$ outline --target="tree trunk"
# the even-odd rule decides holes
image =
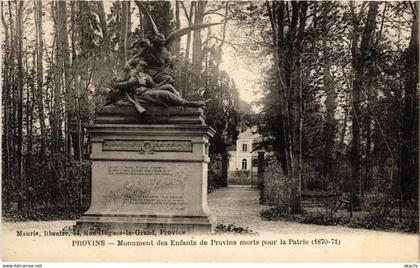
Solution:
[[[127,1],[122,1],[121,6],[122,4],[122,9],[120,21],[120,31],[118,47],[119,48],[118,52],[120,64],[120,66],[124,66],[127,60],[127,46],[128,28],[129,6]]]
[[[68,115],[68,123],[69,133],[71,137],[72,146],[74,154],[74,159],[77,161],[81,161],[82,150],[82,143],[84,139],[84,134],[80,126],[82,123],[80,115],[81,88],[83,87],[82,82],[83,78],[88,67],[82,69],[78,68],[74,68],[75,72],[73,75],[75,77],[71,93],[68,97],[71,105]],[[81,40],[77,40],[73,32],[72,33],[71,40],[72,52],[73,56],[72,57],[73,66],[77,66],[81,62],[86,61],[88,57],[92,55],[91,51],[85,49],[85,45],[81,44]],[[91,4],[84,1],[79,1],[79,16],[83,17],[82,21],[86,21],[91,11]],[[73,26],[78,23],[80,29],[85,29],[86,25],[83,25],[79,22],[73,22],[72,20]],[[80,56],[77,55],[76,46],[77,41],[80,43]],[[71,16],[73,19],[76,15],[73,5],[71,8]],[[78,37],[81,39],[85,38],[84,36]]]
[[[11,178],[11,155],[10,149],[11,145],[10,134],[10,83],[11,70],[9,69],[14,65],[10,64],[11,59],[10,57],[12,44],[11,43],[11,38],[9,35],[9,27],[12,27],[12,24],[8,25],[6,22],[4,15],[4,9],[3,2],[1,2],[1,19],[4,29],[4,43],[5,47],[4,54],[4,64],[2,70],[3,83],[2,86],[2,103],[4,110],[3,124],[2,147],[2,157],[3,165],[2,170],[3,174],[2,181],[2,190],[3,196],[2,200],[4,205],[3,209],[7,211],[10,208],[11,192],[10,182]],[[11,17],[11,14],[8,15]]]
[[[352,165],[351,202],[351,217],[354,208],[359,206],[358,201],[358,196],[360,193],[361,180],[360,163],[360,139],[361,129],[360,110],[361,94],[365,77],[366,62],[371,50],[371,41],[375,28],[375,21],[378,10],[378,6],[379,2],[371,1],[373,2],[369,2],[369,8],[361,39],[360,48],[357,47],[357,36],[353,36],[352,55],[352,65],[354,72],[354,76],[352,96],[353,101],[352,128],[352,144],[351,153],[352,157],[351,161]]]
[[[186,56],[186,61],[188,61],[190,53],[191,39],[191,32],[188,32],[187,36],[186,47],[186,53],[185,58]],[[193,13],[196,2],[191,2],[190,5],[190,9],[188,19],[188,27],[192,26],[192,21],[194,13]]]
[[[65,114],[67,118],[65,122],[67,129],[69,124],[69,114],[73,113],[74,109],[73,100],[74,102],[74,92],[71,85],[70,74],[70,58],[68,38],[68,33],[66,19],[67,21],[67,16],[66,1],[59,1],[57,4],[57,63],[59,67],[58,70],[58,75],[62,78],[64,73],[64,81],[60,78],[60,87],[64,86],[65,102]],[[58,126],[59,133],[61,133],[61,125]],[[58,147],[59,147],[61,151],[61,143],[58,143]],[[68,133],[65,133],[66,137],[68,136]],[[59,114],[58,117],[62,117]]]
[[[404,54],[405,77],[405,91],[403,103],[403,110],[401,118],[402,124],[402,129],[400,146],[401,160],[401,182],[402,200],[405,202],[413,202],[418,196],[418,181],[419,177],[418,166],[418,155],[419,137],[418,133],[419,111],[417,91],[418,75],[419,69],[418,62],[419,58],[418,49],[418,19],[416,14],[414,14],[413,19],[411,33],[411,38],[409,46]],[[417,1],[415,6],[418,6]]]
[[[227,152],[226,153],[222,153],[222,162],[221,179],[221,186],[223,187],[227,187],[228,185],[228,164],[229,160]]]
[[[291,166],[292,174],[292,187],[290,213],[297,213],[301,212],[301,205],[300,201],[301,193],[302,169],[303,168],[302,157],[302,146],[304,110],[302,86],[302,72],[301,55],[302,45],[307,16],[308,2],[291,2],[292,6],[292,15],[291,30],[287,33],[290,35],[289,44],[293,44],[292,57],[293,57],[292,66],[289,66],[290,70],[290,80],[289,84],[290,98],[289,115],[290,142],[290,151],[292,152],[291,159],[294,166]]]
[[[364,173],[363,183],[361,188],[362,198],[363,199],[367,191],[369,190],[371,177],[371,149],[372,143],[371,138],[372,126],[372,122],[370,116],[367,116],[366,121],[366,129],[365,133],[366,137],[365,160],[365,171],[364,169],[365,175]]]
[[[201,29],[198,29],[194,31],[193,36],[193,48],[192,46],[193,52],[192,61],[194,69],[198,71],[201,71],[204,56],[201,45],[202,42],[201,37]],[[204,14],[207,3],[208,2],[202,1],[197,1],[195,7],[195,17],[194,24],[197,25],[202,24],[204,19]]]
[[[33,120],[34,104],[33,99],[35,84],[35,79],[34,75],[35,73],[35,66],[33,63],[31,68],[28,62],[29,53],[25,47],[25,62],[26,84],[26,97],[25,104],[26,112],[25,110],[26,132],[26,150],[24,160],[24,164],[25,184],[25,188],[32,187],[33,177],[29,174],[32,174],[33,158]],[[33,199],[32,196],[32,191],[26,191],[26,206],[30,210],[32,210]],[[35,53],[36,52],[32,51],[33,61],[35,58]]]
[[[175,27],[177,30],[180,29],[181,22],[180,19],[180,5],[179,0],[175,0]],[[178,58],[180,54],[180,39],[178,39],[177,41],[176,39],[175,54],[177,58]]]
[[[277,93],[277,97],[279,100],[276,110],[278,125],[278,132],[276,136],[276,140],[275,145],[277,153],[276,154],[284,175],[288,176],[289,172],[287,144],[288,144],[288,138],[286,126],[286,107],[285,86],[284,81],[285,81],[283,69],[284,69],[284,53],[285,49],[283,37],[284,28],[284,2],[273,2],[271,6],[268,1],[266,3],[273,34],[274,46],[273,52],[274,58],[274,66],[276,82],[278,90]]]
[[[324,65],[323,72],[323,79],[325,92],[327,97],[325,102],[326,108],[326,121],[324,135],[324,141],[323,174],[325,178],[329,181],[333,181],[333,164],[334,160],[333,155],[335,140],[335,114],[336,106],[335,102],[336,94],[335,89],[333,85],[333,79],[330,72],[331,65],[330,60],[329,50],[327,36],[329,31],[327,24],[328,22],[325,18],[321,27],[323,32],[322,39],[323,61]],[[327,6],[322,6],[322,16],[326,18],[329,10]]]
[[[76,106],[76,93],[79,81],[79,77],[78,68],[73,68],[73,67],[78,65],[78,58],[76,48],[76,26],[77,24],[76,19],[75,2],[70,2],[70,8],[71,34],[70,38],[71,52],[71,62],[73,73],[73,81],[72,85],[71,96],[67,94],[68,100],[68,104],[72,109],[71,111],[69,110],[67,115],[68,119],[67,124],[66,133],[68,133],[66,139],[66,156],[69,160],[71,156],[71,148],[73,148],[73,152],[78,148],[79,148],[77,143],[79,139],[78,138],[77,131],[74,126],[74,122]],[[77,160],[77,153],[73,157]]]
[[[24,78],[22,56],[23,50],[23,6],[24,2],[20,0],[17,4],[16,11],[17,16],[16,23],[18,45],[17,50],[17,58],[18,76],[17,81],[18,93],[18,111],[17,118],[18,124],[17,128],[18,134],[17,146],[18,176],[19,186],[18,209],[20,211],[22,211],[24,207],[24,202],[25,192],[24,185],[25,185],[23,173],[23,114],[23,76]]]
[[[106,54],[108,50],[109,51],[110,42],[109,38],[108,27],[105,13],[103,1],[97,1],[97,7],[100,24],[103,39],[102,40],[102,48]]]
[[[43,55],[44,49],[42,31],[43,33],[42,22],[42,1],[36,0],[34,1],[35,7],[35,12],[36,38],[36,52],[37,50],[36,63],[37,84],[36,93],[36,100],[39,120],[40,122],[40,129],[41,135],[40,139],[41,143],[40,154],[41,159],[43,159],[47,146],[46,139],[46,134],[45,117],[44,110],[43,87]]]
[[[18,43],[17,30],[14,26],[17,22],[17,11],[15,14],[15,20],[13,20],[12,15],[12,4],[11,0],[8,4],[10,32],[10,42],[11,46],[10,61],[11,66],[10,69],[10,89],[9,87],[10,93],[9,97],[10,101],[10,119],[9,123],[10,127],[10,135],[11,139],[10,146],[10,187],[13,192],[17,192],[18,202],[19,204],[19,185],[20,181],[14,178],[19,178],[19,174],[18,163],[19,163],[17,147],[18,142],[17,111],[18,111],[17,82],[18,77],[16,65],[13,59],[16,59],[17,55]],[[15,8],[17,5],[15,2]]]

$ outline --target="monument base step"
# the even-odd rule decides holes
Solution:
[[[213,233],[214,216],[159,216],[147,215],[143,216],[135,215],[131,216],[121,215],[83,215],[76,223],[75,229],[82,234],[90,233],[91,234],[104,234],[110,232],[123,232],[123,234],[134,233],[140,233],[160,235],[168,235],[173,234],[178,235],[196,233]]]

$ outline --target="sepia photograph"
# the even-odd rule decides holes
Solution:
[[[419,232],[419,1],[179,1],[112,0],[98,1],[40,0],[9,0],[1,2],[1,223],[1,261],[11,265],[24,262],[37,267],[49,262],[169,262],[397,263],[404,267],[416,267],[420,261]]]

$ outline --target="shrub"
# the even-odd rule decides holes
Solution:
[[[281,219],[287,219],[288,217],[287,211],[279,209],[280,208],[275,207],[273,208],[265,209],[260,212],[260,215],[262,219],[270,221],[275,221]]]
[[[326,181],[325,177],[320,176],[315,170],[313,166],[309,164],[304,164],[303,166],[303,170],[302,175],[304,183],[304,189],[312,191],[319,190],[325,190],[326,188]]]
[[[226,225],[222,224],[218,224],[215,229],[215,233],[225,233],[244,234],[257,234],[257,233],[247,227],[240,227],[236,226],[233,224]]]
[[[231,176],[235,178],[248,178],[250,175],[250,171],[248,170],[238,170],[231,172]]]
[[[400,222],[398,217],[394,217],[388,216],[379,221],[378,220],[376,215],[370,211],[355,212],[351,219],[348,213],[329,213],[329,211],[319,210],[309,212],[305,212],[301,214],[291,215],[287,214],[284,210],[280,210],[275,207],[273,208],[261,210],[260,215],[263,220],[273,221],[284,220],[302,223],[305,224],[328,225],[342,225],[354,228],[360,228],[380,230],[387,230],[400,231],[414,233],[418,232],[418,219],[416,211],[409,210]]]
[[[312,224],[323,225],[337,225],[346,223],[347,219],[345,216],[340,216],[340,215],[335,213],[335,214],[317,210],[318,211],[311,212],[307,212],[303,213],[303,215],[300,221],[300,223]]]
[[[24,205],[21,211],[17,211],[14,200],[10,206],[4,206],[2,211],[5,221],[45,220],[70,219],[78,218],[88,207],[90,203],[90,170],[91,162],[88,160],[76,161],[72,159],[67,159],[63,156],[57,155],[55,158],[48,161],[35,161],[27,170],[27,177],[28,185],[24,192]]]
[[[264,189],[262,194],[264,199],[268,205],[272,205],[276,206],[279,210],[288,211],[290,203],[291,187],[291,183],[285,175],[281,171],[281,167],[277,163],[273,163],[266,168],[264,176]]]
[[[221,187],[219,186],[224,184],[219,180],[221,180],[222,170],[222,159],[220,155],[215,154],[211,154],[210,157],[210,162],[208,166],[208,193],[210,193],[216,189],[220,188]]]

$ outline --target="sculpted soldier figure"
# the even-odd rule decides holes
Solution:
[[[107,104],[112,104],[122,99],[126,99],[132,103],[133,103],[136,109],[140,114],[146,111],[144,107],[140,104],[155,104],[167,107],[168,106],[181,106],[200,107],[206,104],[207,101],[188,101],[182,98],[172,85],[164,83],[164,81],[157,85],[150,75],[144,73],[144,69],[148,64],[140,58],[135,58],[129,61],[128,66],[124,70],[121,78],[111,82],[111,89],[108,90]]]

